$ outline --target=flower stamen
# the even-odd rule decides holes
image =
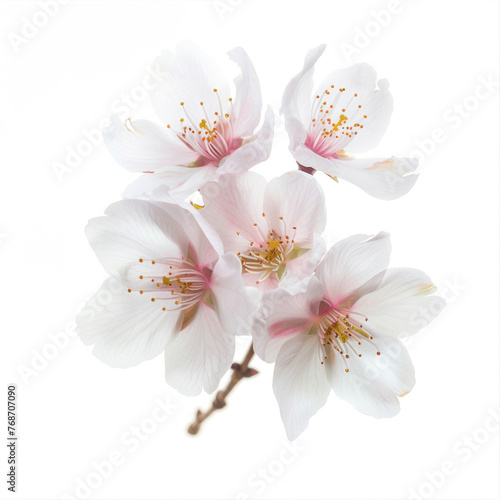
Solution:
[[[242,264],[243,273],[251,273],[260,274],[257,284],[266,279],[273,273],[277,273],[278,279],[282,279],[286,273],[286,262],[287,258],[295,248],[294,238],[296,233],[296,226],[290,236],[286,235],[283,239],[277,232],[273,230],[268,233],[267,241],[257,244],[258,249],[252,250],[245,254],[239,252],[238,255]],[[255,247],[255,242],[253,241],[249,242],[250,247]],[[237,236],[241,236],[241,232],[237,232]],[[253,226],[259,226],[256,222]]]
[[[376,354],[380,356],[380,350],[376,344],[372,341],[373,337],[365,329],[364,324],[354,322],[350,316],[362,316],[366,322],[369,319],[355,311],[335,308],[329,304],[327,304],[318,323],[318,334],[320,338],[321,346],[325,359],[328,359],[328,353],[336,351],[342,358],[346,365],[345,371],[349,372],[348,360],[351,353],[358,357],[362,357],[362,354],[356,350],[355,345],[361,346],[366,341],[376,349]]]
[[[141,281],[147,280],[147,285],[141,287],[141,294],[154,293],[154,297],[150,298],[151,302],[162,301],[169,301],[175,305],[174,309],[181,310],[187,309],[201,300],[207,289],[207,279],[194,264],[184,259],[159,259],[150,261],[151,264],[157,264],[154,269],[161,274],[139,275]],[[139,262],[145,262],[144,258]],[[163,306],[161,310],[167,310]]]
[[[342,150],[363,127],[362,122],[367,119],[369,115],[363,114],[358,120],[358,116],[362,113],[362,105],[357,103],[358,93],[346,93],[346,88],[339,88],[335,91],[331,90],[336,86],[332,85],[330,89],[325,89],[321,95],[316,95],[312,102],[311,113],[311,121],[309,126],[305,145],[320,155],[326,157],[331,157],[337,152]],[[332,118],[338,115],[338,119]]]

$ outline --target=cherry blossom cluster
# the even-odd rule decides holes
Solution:
[[[420,271],[409,268],[388,269],[391,247],[388,233],[351,236],[327,249],[322,237],[327,222],[325,199],[315,172],[319,171],[340,184],[347,180],[376,198],[391,200],[406,194],[415,183],[416,160],[392,157],[372,158],[355,156],[376,146],[387,128],[394,105],[386,80],[377,81],[375,70],[365,63],[334,71],[316,85],[313,78],[315,65],[326,46],[309,50],[301,71],[291,79],[283,94],[281,110],[290,142],[293,170],[269,181],[249,169],[270,158],[275,115],[269,107],[264,115],[259,80],[247,53],[239,47],[228,53],[240,70],[232,85],[210,56],[189,42],[181,42],[174,51],[164,51],[152,67],[158,84],[151,94],[152,105],[159,118],[159,124],[146,120],[125,120],[113,115],[103,137],[112,156],[127,170],[142,174],[124,192],[124,199],[109,206],[104,215],[91,220],[85,230],[90,244],[109,276],[101,289],[113,291],[111,302],[89,315],[93,299],[77,318],[79,336],[100,360],[114,367],[131,367],[164,353],[166,382],[186,396],[215,391],[233,362],[236,335],[252,335],[254,353],[274,366],[273,387],[289,439],[295,439],[307,426],[310,418],[325,404],[331,390],[361,412],[378,418],[394,416],[400,409],[399,398],[411,390],[415,382],[413,365],[401,338],[419,331],[438,314],[444,304],[430,278]]]

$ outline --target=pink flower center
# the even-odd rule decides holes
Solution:
[[[283,231],[278,231],[271,228],[266,224],[266,228],[262,230],[262,239],[258,242],[254,241],[250,238],[246,237],[244,232],[238,230],[237,235],[248,240],[249,249],[246,253],[238,252],[238,255],[242,263],[243,273],[250,273],[261,274],[255,284],[257,284],[269,277],[272,273],[276,273],[280,281],[286,274],[286,261],[294,257],[293,252],[297,249],[294,238],[296,233],[297,228],[293,225],[288,232],[283,216],[278,218],[282,221]],[[259,228],[259,224],[255,221],[254,226]],[[261,215],[265,218],[265,212]]]
[[[323,302],[324,307],[318,325],[318,333],[321,341],[324,358],[328,360],[328,355],[336,353],[342,357],[346,366],[345,371],[349,373],[348,361],[351,356],[362,357],[362,354],[357,352],[356,346],[361,346],[363,342],[367,342],[376,349],[376,354],[380,356],[380,350],[373,341],[373,337],[365,329],[365,323],[369,320],[365,316],[352,310],[337,308],[333,307],[329,303]],[[361,317],[362,321],[355,319]]]
[[[170,124],[166,126],[173,130],[180,139],[203,159],[202,163],[210,163],[218,165],[221,160],[230,154],[241,145],[242,139],[233,136],[234,112],[232,98],[228,99],[229,105],[227,110],[223,109],[222,101],[216,88],[214,90],[219,104],[219,108],[211,117],[203,102],[200,102],[200,112],[199,116],[191,116],[188,112],[183,101],[179,103],[183,109],[184,117],[180,118],[180,126],[175,130]]]
[[[163,310],[185,310],[199,302],[201,300],[208,289],[208,281],[204,274],[192,263],[184,259],[167,258],[154,260],[141,259],[138,261],[146,265],[151,264],[150,271],[144,274],[139,275],[139,279],[145,284],[140,288],[139,293],[149,295],[151,302],[157,302],[161,305]],[[129,294],[133,289],[128,289]]]
[[[345,148],[364,126],[364,122],[368,117],[362,110],[362,104],[360,104],[357,92],[349,92],[344,88],[336,88],[332,84],[329,89],[325,89],[322,95],[316,95],[313,101],[311,111],[311,121],[308,128],[305,145],[320,156],[331,157]]]

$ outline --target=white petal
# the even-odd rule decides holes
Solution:
[[[201,269],[207,268],[212,269],[223,250],[223,245],[217,233],[201,216],[197,209],[186,203],[181,204],[163,203],[158,202],[157,205],[162,208],[174,218],[182,227],[188,240],[188,251],[187,258]]]
[[[252,310],[252,304],[256,306],[255,301],[251,301],[245,289],[242,277],[242,268],[240,260],[235,254],[228,253],[220,257],[214,268],[210,281],[210,288],[214,296],[215,302],[215,307],[220,319],[221,323],[226,331],[236,334],[250,334],[250,318],[254,310]]]
[[[195,192],[208,182],[216,178],[217,168],[209,163],[209,165],[198,167],[172,167],[160,170],[154,173],[147,173],[141,176],[129,186],[124,193],[124,197],[131,198],[143,197],[149,199],[155,199],[154,192],[159,188],[163,187],[169,191],[172,197],[178,200],[183,200]]]
[[[307,136],[306,128],[302,122],[297,118],[293,116],[285,116],[285,125],[290,141],[289,148],[295,160],[302,166],[306,166],[309,159],[308,157],[304,157],[302,150],[311,151],[304,146]]]
[[[309,277],[286,288],[281,288],[265,293],[262,298],[260,306],[255,316],[252,333],[254,340],[254,348],[257,355],[267,362],[274,362],[281,346],[293,336],[308,332],[317,315],[320,303],[323,297],[323,288],[318,280],[314,277]]]
[[[208,240],[211,247],[216,250],[218,255],[224,254],[224,248],[219,236],[215,230],[206,220],[201,214],[202,205],[186,200],[180,200],[166,186],[161,186],[152,191],[151,198],[145,198],[166,211],[176,210],[176,216],[181,220],[183,225],[187,228],[191,243],[195,248],[204,246]],[[190,226],[194,223],[194,227]]]
[[[352,353],[346,363],[338,353],[325,361],[326,372],[330,383],[337,396],[349,403],[362,413],[378,418],[392,417],[398,413],[400,408],[398,396],[402,396],[411,390],[415,382],[413,365],[406,349],[402,343],[397,339],[386,337],[377,337],[374,341],[377,347],[363,341],[361,346],[356,345],[356,351],[363,356],[359,357]],[[377,355],[377,348],[381,354]],[[345,372],[347,366],[349,371]]]
[[[247,252],[250,247],[249,243],[261,244],[267,240],[267,225],[262,215],[263,211],[263,200],[266,183],[265,179],[259,175],[251,172],[239,176],[227,174],[220,177],[217,182],[211,182],[202,188],[201,192],[205,205],[201,212],[202,216],[215,228],[222,240],[226,252]]]
[[[218,258],[216,233],[207,234],[199,224],[194,214],[178,205],[165,203],[158,205],[142,200],[124,200],[111,205],[106,211],[106,217],[99,217],[91,220],[85,231],[92,247],[103,266],[109,274],[128,283],[125,278],[131,265],[138,265],[141,258],[145,261],[143,266],[150,265],[150,261],[164,258],[187,258],[201,269],[206,267],[211,268]]]
[[[429,324],[441,311],[445,307],[445,302],[441,297],[429,294],[436,290],[430,278],[421,271],[409,268],[387,269],[379,287],[374,291],[363,296],[353,305],[353,309],[367,317],[366,329],[392,336],[403,337],[416,333]]]
[[[118,163],[128,170],[136,172],[154,171],[167,166],[176,165],[187,165],[197,160],[198,155],[181,142],[173,133],[147,120],[139,120],[128,123],[131,130],[121,122],[117,115],[113,115],[110,120],[110,125],[103,130],[104,141],[108,149]]]
[[[331,168],[322,170],[332,176],[337,176],[341,179],[344,179],[356,185],[374,197],[386,200],[392,200],[400,197],[409,192],[415,183],[418,176],[410,173],[415,170],[418,165],[418,160],[407,158],[398,158],[394,157],[385,159],[378,159],[345,157],[331,158]]]
[[[319,155],[304,145],[300,145],[295,149],[290,151],[294,158],[299,165],[321,171],[332,177],[337,176],[338,172],[336,171],[332,162],[329,158],[325,158]]]
[[[219,167],[219,174],[230,173],[239,174],[244,173],[254,166],[268,159],[271,152],[273,138],[274,120],[274,114],[271,108],[268,108],[265,115],[264,122],[262,126],[255,136],[244,141],[242,145],[232,153],[221,160]]]
[[[139,262],[139,259],[152,260],[167,256],[177,258],[188,255],[188,241],[185,231],[175,218],[171,216],[162,209],[148,202],[140,200],[123,200],[110,205],[105,212],[106,216],[95,218],[89,221],[85,231],[90,244],[106,271],[119,280],[125,268],[131,264]]]
[[[326,45],[321,45],[309,51],[305,58],[303,68],[298,74],[294,76],[288,84],[284,92],[280,112],[285,116],[285,125],[291,141],[290,146],[291,150],[293,150],[305,141],[306,134],[304,125],[308,124],[310,120],[311,105],[314,68],[315,64],[326,48]]]
[[[310,419],[326,402],[331,390],[327,380],[324,367],[321,363],[322,356],[318,336],[302,334],[289,339],[281,348],[276,361],[273,382],[273,389],[279,404],[282,418],[289,440],[295,440],[306,428]]]
[[[208,394],[216,390],[222,377],[230,367],[233,359],[235,341],[233,335],[225,331],[222,326],[215,310],[202,301],[199,306],[191,323],[174,337],[165,348],[165,374],[167,383],[183,394],[190,396],[198,395],[203,388]]]
[[[389,234],[382,232],[372,238],[367,235],[357,235],[344,239],[333,246],[325,255],[316,272],[316,276],[324,286],[326,296],[333,306],[342,302],[350,297],[363,285],[371,279],[387,269],[389,261],[391,248]]]
[[[323,239],[316,232],[313,236],[313,242],[312,247],[303,254],[293,259],[288,259],[286,262],[286,276],[280,281],[279,285],[283,287],[288,287],[290,284],[307,277],[314,273],[326,251],[326,245]]]
[[[314,233],[322,233],[326,223],[326,210],[324,196],[322,189],[316,180],[311,175],[298,171],[292,171],[270,181],[266,189],[264,197],[264,210],[269,226],[283,237],[287,236],[295,241],[296,246],[303,248],[311,248]]]
[[[343,148],[350,153],[357,153],[364,152],[377,146],[384,134],[388,126],[393,109],[393,102],[386,80],[379,82],[380,89],[376,90],[376,71],[369,65],[365,63],[359,63],[347,68],[334,71],[324,79],[317,89],[317,95],[322,95],[325,89],[331,91],[331,85],[335,85],[332,93],[341,88],[345,89],[339,96],[335,106],[330,112],[336,120],[342,113],[347,117],[349,126],[354,126],[355,122],[363,125],[363,129],[357,128],[357,133]]]
[[[181,129],[180,119],[187,121],[188,116],[197,124],[206,117],[200,102],[204,103],[205,109],[209,116],[213,116],[215,111],[220,113],[219,96],[224,106],[228,106],[230,94],[227,81],[216,62],[206,53],[190,42],[184,41],[177,45],[175,54],[169,51],[164,51],[156,61],[153,67],[153,73],[159,81],[157,88],[151,92],[152,103],[155,111],[165,124],[170,124],[174,130]]]
[[[241,47],[237,47],[228,53],[231,59],[237,63],[241,69],[241,75],[235,80],[236,90],[236,95],[234,101],[234,109],[236,116],[233,126],[233,135],[237,137],[246,137],[252,135],[260,120],[262,108],[262,100],[259,80],[252,63],[246,52]]]
[[[134,366],[145,360],[152,359],[163,351],[168,341],[179,329],[184,313],[177,311],[163,311],[161,306],[136,292],[130,293],[116,280],[109,278],[97,293],[87,304],[77,317],[77,330],[80,337],[86,345],[95,344],[93,351],[94,355],[102,361],[114,367],[124,368]]]
[[[276,273],[272,272],[267,278],[263,280],[259,280],[260,275],[255,273],[244,273],[243,278],[244,282],[247,287],[251,287],[257,289],[260,294],[269,291],[276,289],[280,285],[280,281]]]

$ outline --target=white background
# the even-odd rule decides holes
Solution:
[[[208,1],[71,1],[20,44],[23,26],[41,11],[38,1],[0,2],[0,166],[0,246],[2,309],[2,394],[8,383],[18,384],[19,491],[12,495],[1,480],[2,498],[43,499],[74,495],[79,480],[86,481],[94,470],[92,463],[107,460],[110,454],[121,453],[122,461],[102,482],[93,475],[91,498],[159,499],[164,498],[410,499],[412,489],[423,498],[498,499],[498,431],[494,432],[492,415],[498,412],[498,89],[486,90],[480,79],[498,81],[498,4],[494,1],[295,1]],[[396,106],[388,132],[372,156],[408,155],[427,143],[417,184],[405,198],[391,202],[378,201],[343,181],[339,185],[318,173],[317,178],[325,190],[329,210],[328,243],[353,234],[390,231],[393,243],[392,265],[422,268],[432,277],[450,304],[436,321],[407,344],[417,372],[417,385],[402,401],[402,412],[391,420],[376,420],[359,414],[333,395],[297,441],[295,453],[287,452],[285,435],[271,387],[272,367],[256,360],[260,375],[242,383],[230,397],[228,407],[212,418],[195,438],[184,431],[197,408],[211,403],[208,394],[190,400],[164,384],[162,357],[128,370],[112,369],[96,360],[78,339],[59,332],[70,329],[77,310],[106,277],[82,233],[88,219],[103,213],[134,177],[116,164],[101,143],[86,150],[87,156],[59,179],[53,165],[65,162],[68,147],[75,148],[116,109],[126,118],[154,117],[140,85],[154,56],[185,38],[193,40],[220,61],[232,77],[236,69],[226,61],[226,51],[241,44],[249,53],[260,76],[264,100],[278,110],[283,87],[301,67],[306,50],[323,42],[329,45],[317,68],[318,79],[334,69],[362,61],[370,62],[390,83]],[[282,122],[278,121],[272,159],[255,169],[269,178],[294,168]],[[151,430],[158,396],[177,406],[169,418]],[[142,422],[150,432],[135,450],[128,433]],[[383,26],[373,16],[391,5],[397,10]],[[441,144],[430,144],[434,129],[443,129]],[[436,473],[446,461],[453,462],[447,477]],[[58,333],[61,347],[56,351],[50,336]],[[247,345],[240,341],[237,355],[240,359]],[[358,52],[348,57],[345,43]],[[457,110],[465,104],[465,117]]]

